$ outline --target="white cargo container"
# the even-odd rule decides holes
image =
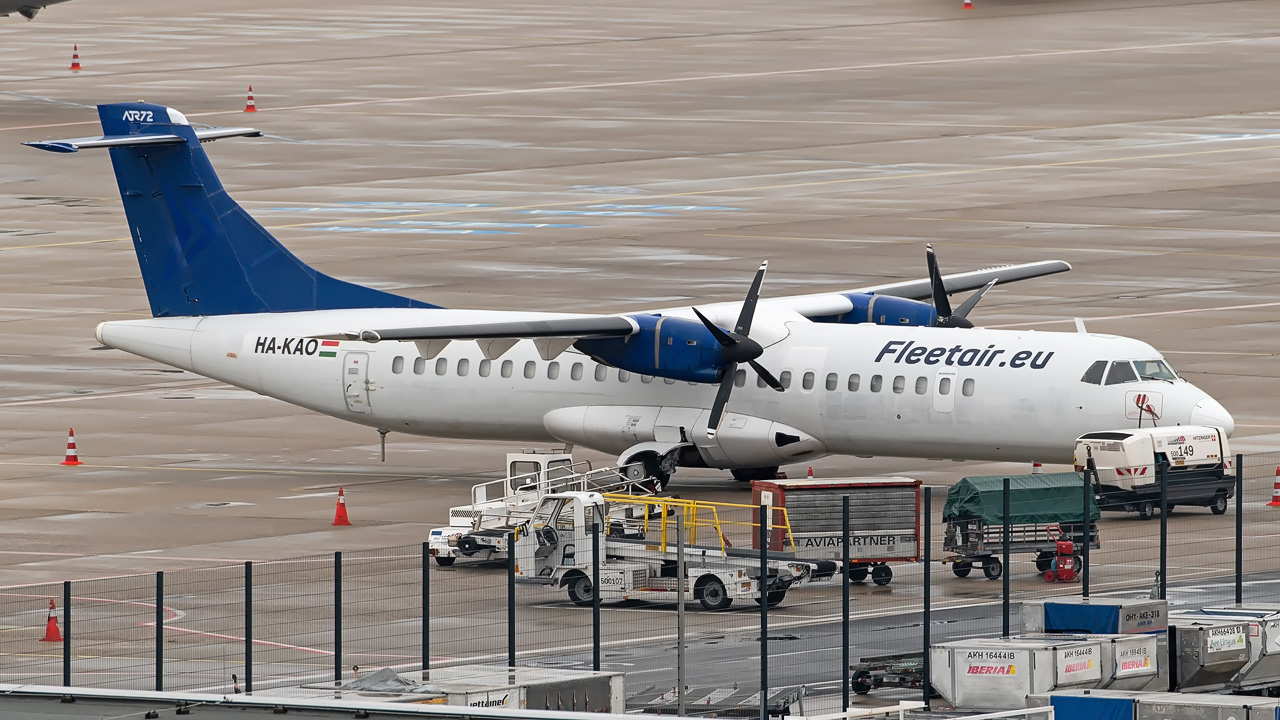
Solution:
[[[1100,643],[1095,641],[1011,637],[1007,638],[980,638],[942,643],[931,647],[931,681],[934,689],[956,708],[967,710],[1005,710],[1025,707],[1026,698],[1031,694],[1060,689],[1096,687],[1102,678]]]
[[[1174,614],[1175,621],[1185,618],[1213,620],[1244,621],[1249,624],[1250,634],[1249,660],[1227,683],[1227,688],[1244,691],[1280,687],[1280,604],[1255,603],[1237,606],[1208,607],[1198,611],[1178,612]]]
[[[1062,598],[1023,601],[1021,613],[1023,633],[1062,633],[1119,634],[1162,633],[1168,628],[1168,606],[1165,600],[1141,598],[1089,598],[1068,597]]]
[[[1146,687],[1158,676],[1160,663],[1158,636],[1138,634],[1119,635],[1113,634],[1054,634],[1024,635],[1018,637],[1044,639],[1062,641],[1069,640],[1099,642],[1101,679],[1097,687],[1101,689],[1126,690],[1138,690]]]

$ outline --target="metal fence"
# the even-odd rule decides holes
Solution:
[[[7,682],[141,690],[160,689],[225,693],[351,680],[355,673],[385,667],[411,672],[475,662],[625,671],[627,692],[635,707],[662,705],[678,695],[682,675],[690,704],[732,694],[802,687],[811,695],[859,693],[867,688],[849,685],[849,663],[884,655],[921,652],[928,642],[1019,631],[1018,601],[1085,592],[1083,582],[1047,582],[1044,576],[1057,559],[1030,551],[997,554],[1002,572],[987,575],[975,563],[963,578],[943,514],[945,488],[931,488],[923,554],[930,562],[896,564],[892,583],[848,582],[845,575],[789,591],[784,602],[763,612],[758,603],[739,601],[724,612],[706,612],[695,602],[679,613],[676,604],[632,601],[577,605],[560,588],[514,582],[513,562],[437,567],[428,556],[426,543],[238,565],[0,589],[0,671]],[[1280,531],[1280,509],[1269,506],[1280,453],[1245,456],[1239,466],[1241,488],[1225,515],[1180,506],[1149,521],[1128,513],[1106,513],[1096,522],[1100,546],[1088,552],[1088,591],[1097,594],[1184,596],[1209,602],[1262,597],[1280,576],[1273,548]],[[742,549],[760,545],[750,537],[751,523],[736,520],[730,543]],[[895,697],[919,698],[922,690],[906,688]],[[1024,509],[1010,503],[1011,518]]]

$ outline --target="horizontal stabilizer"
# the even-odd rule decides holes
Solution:
[[[591,316],[587,317],[451,325],[427,327],[355,331],[317,337],[321,339],[354,340],[373,342],[384,340],[408,341],[448,340],[626,337],[639,332],[639,324],[633,319],[623,316]]]
[[[83,149],[175,144],[185,143],[186,139],[176,134],[154,134],[146,135],[130,134],[77,138],[58,140],[24,142],[24,145],[51,152],[70,153]],[[212,128],[194,129],[196,138],[202,142],[207,142],[228,137],[260,137],[262,132],[251,128],[218,127]]]

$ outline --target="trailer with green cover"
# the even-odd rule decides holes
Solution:
[[[1042,573],[1052,570],[1060,549],[1057,538],[1070,539],[1078,553],[1085,539],[1084,505],[1087,487],[1079,474],[1069,472],[1010,476],[1009,519],[1009,553],[1034,553],[1037,572]],[[949,489],[942,516],[945,524],[944,551],[949,555],[942,561],[950,563],[956,577],[967,577],[974,567],[980,567],[987,579],[998,579],[1004,570],[1000,557],[1004,552],[1004,476],[964,477]],[[1100,513],[1092,492],[1088,492],[1089,515],[1087,535],[1091,548],[1100,548],[1097,524]],[[1076,567],[1081,567],[1082,559],[1076,554]]]

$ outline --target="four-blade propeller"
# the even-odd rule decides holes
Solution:
[[[966,318],[984,295],[988,291],[998,282],[998,278],[992,280],[972,295],[953,312],[939,269],[934,249],[930,243],[926,248],[926,255],[933,302],[937,317],[934,323],[934,327],[955,328],[974,328],[973,323]]]
[[[720,344],[724,365],[717,394],[708,420],[707,437],[714,438],[725,411],[735,380],[739,363],[748,363],[767,385],[780,392],[784,390],[783,386],[770,372],[756,361],[765,351],[760,344],[749,337],[751,327],[767,265],[767,260],[761,265],[751,285],[733,331],[727,331],[713,323],[694,307],[693,312]]]

